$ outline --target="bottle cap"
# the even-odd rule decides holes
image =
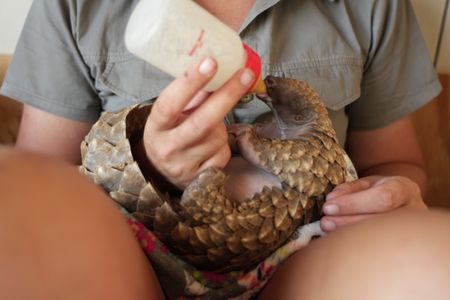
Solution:
[[[249,92],[253,92],[259,94],[267,94],[267,90],[265,85],[261,77],[261,60],[258,54],[246,44],[244,42],[243,46],[246,52],[247,56],[247,60],[245,66],[247,68],[251,69],[254,73],[256,80],[252,87],[249,90]]]

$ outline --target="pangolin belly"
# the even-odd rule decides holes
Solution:
[[[142,130],[145,119],[150,112],[150,107],[137,107],[117,113],[104,113],[82,144],[83,165],[79,168],[110,193],[112,198],[132,213],[151,230],[177,255],[199,269],[219,271],[246,270],[256,265],[289,239],[298,227],[320,219],[322,203],[327,193],[345,180],[347,164],[344,151],[339,144],[325,107],[318,94],[304,82],[292,79],[269,76],[265,81],[269,95],[264,99],[273,112],[277,133],[266,134],[268,126],[234,125],[228,130],[236,139],[236,143],[242,159],[254,168],[248,172],[256,172],[273,184],[259,188],[248,197],[236,199],[234,187],[246,191],[239,180],[228,179],[230,174],[218,168],[210,168],[201,173],[183,192],[181,199],[160,194],[141,174],[136,163],[124,154],[130,152],[133,141]]]

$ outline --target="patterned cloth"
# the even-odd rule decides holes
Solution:
[[[256,295],[265,285],[274,273],[277,268],[291,255],[308,244],[313,237],[321,236],[325,233],[320,229],[319,221],[300,227],[291,240],[272,254],[252,270],[247,272],[241,271],[236,271],[225,273],[206,272],[199,270],[180,259],[170,252],[168,248],[150,231],[140,222],[129,213],[125,209],[121,208],[122,213],[124,214],[134,234],[139,241],[157,274],[161,285],[168,299],[175,299],[179,300],[186,299],[249,299]]]

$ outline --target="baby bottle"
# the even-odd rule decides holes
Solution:
[[[261,62],[259,56],[249,47],[242,42],[238,34],[196,3],[190,0],[140,0],[132,13],[128,22],[125,34],[125,44],[128,50],[138,57],[175,77],[179,76],[194,62],[204,57],[209,56],[214,58],[218,63],[217,73],[205,87],[205,91],[213,91],[221,86],[239,69],[245,66],[253,71],[257,79],[249,91],[261,94],[266,94],[266,88],[261,78]]]

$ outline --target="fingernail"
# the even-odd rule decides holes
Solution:
[[[213,71],[215,67],[215,62],[210,58],[205,58],[201,64],[200,65],[198,69],[201,74],[206,75],[207,75]]]
[[[328,231],[332,231],[336,229],[336,224],[333,222],[329,220],[322,220],[321,222],[321,226],[323,230]]]
[[[339,207],[337,205],[333,204],[325,204],[323,207],[323,212],[327,215],[335,215],[339,213]]]
[[[254,78],[254,76],[253,72],[247,69],[246,68],[242,74],[241,73],[240,81],[242,85],[246,86],[253,82]]]

